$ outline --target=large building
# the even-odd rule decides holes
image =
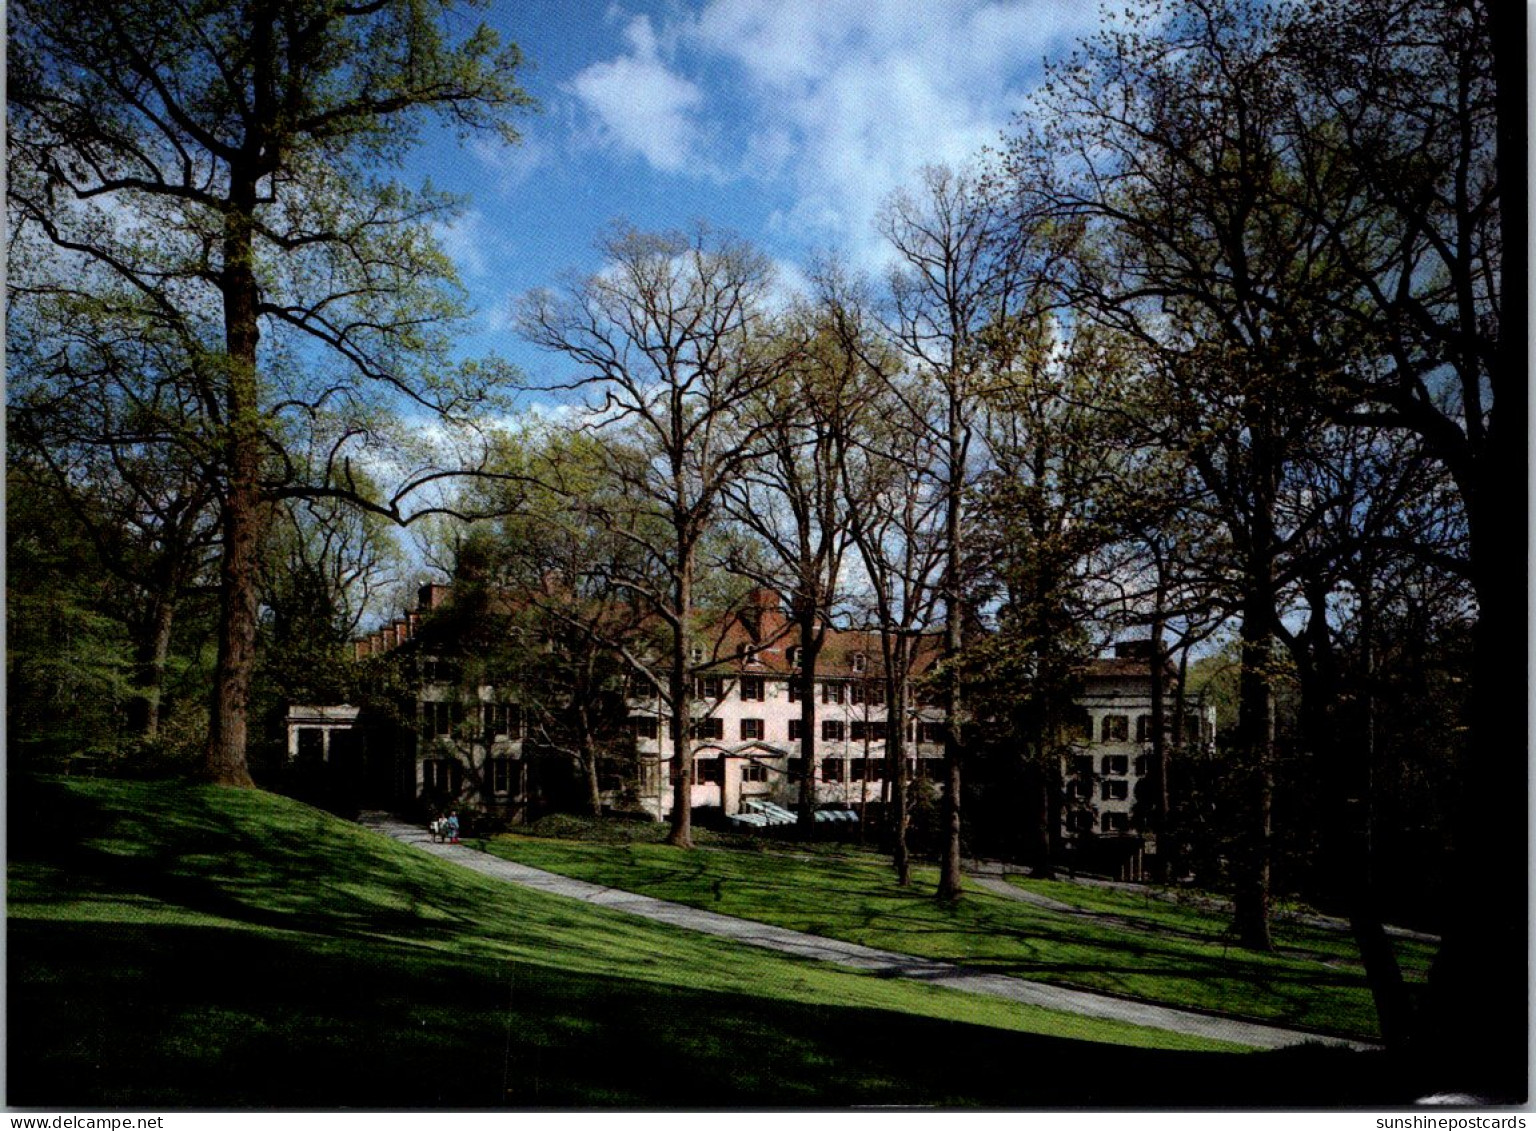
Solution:
[[[1116,645],[1114,657],[1095,659],[1083,673],[1077,724],[1070,747],[1064,750],[1059,767],[1066,790],[1060,834],[1069,851],[1098,870],[1114,871],[1129,879],[1141,877],[1145,853],[1157,851],[1155,841],[1138,825],[1136,807],[1142,790],[1153,783],[1152,744],[1153,685],[1148,641],[1129,641]],[[1186,709],[1182,728],[1189,745],[1207,746],[1214,738],[1215,708]],[[1165,709],[1165,731],[1171,727],[1174,708],[1170,702]],[[1164,685],[1172,687],[1173,672],[1169,671]]]
[[[760,592],[737,614],[711,631],[690,657],[695,676],[687,726],[694,758],[689,793],[693,808],[744,821],[797,806],[804,774],[810,775],[818,809],[852,811],[890,799],[884,748],[889,727],[905,727],[907,778],[938,781],[943,754],[944,710],[912,693],[900,721],[889,710],[878,632],[827,631],[816,663],[814,756],[808,766],[804,756],[797,636],[773,594]],[[537,748],[517,687],[465,684],[462,657],[422,633],[422,625],[451,599],[447,586],[423,586],[416,609],[355,645],[357,658],[393,656],[403,689],[392,726],[373,725],[353,707],[294,706],[288,715],[290,759],[323,758],[340,749],[368,771],[373,805],[419,801],[478,809],[515,821],[527,819],[538,795]],[[1152,679],[1144,642],[1119,645],[1114,657],[1093,661],[1083,674],[1078,728],[1061,755],[1061,841],[1075,857],[1130,876],[1139,874],[1146,840],[1136,821],[1137,788],[1150,779]],[[618,772],[604,773],[602,804],[665,818],[674,806],[676,765],[671,756],[672,720],[659,696],[639,694],[632,680],[617,702],[626,704],[632,743]],[[919,682],[937,657],[938,640],[922,639],[912,674]],[[1210,742],[1212,715],[1186,716],[1186,734]],[[350,726],[363,732],[360,738],[344,736]]]
[[[798,636],[770,593],[755,593],[744,612],[709,634],[709,644],[696,646],[692,660],[697,669],[688,725],[693,744],[692,806],[719,809],[728,817],[759,811],[764,801],[789,809],[798,804],[803,776],[810,773],[816,806],[849,810],[886,799],[885,746],[890,719],[879,633],[852,631],[826,631],[816,662],[814,758],[808,767],[803,754]],[[671,719],[658,697],[630,699],[640,773],[639,799],[643,809],[660,819],[672,811],[676,768],[671,756]],[[942,709],[913,701],[905,714],[908,777],[935,778],[943,754]],[[913,676],[922,676],[936,657],[936,640],[920,640]]]

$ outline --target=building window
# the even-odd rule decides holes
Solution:
[[[514,761],[508,758],[495,758],[490,760],[489,768],[490,772],[491,788],[493,793],[503,795],[512,791]]]
[[[1069,784],[1068,793],[1070,797],[1081,800],[1091,800],[1093,793],[1092,781],[1078,779],[1073,781]]]
[[[764,720],[753,718],[745,718],[740,720],[740,740],[763,739],[765,735],[764,726]]]
[[[785,650],[786,662],[792,668],[798,668],[800,661],[800,650],[798,646],[790,646]]]
[[[1152,741],[1151,715],[1143,714],[1136,717],[1136,743],[1148,743]]]
[[[442,759],[429,759],[423,762],[423,787],[426,792],[433,793],[455,795],[459,793],[462,780],[462,767],[456,759],[444,758]]]
[[[659,735],[659,720],[653,716],[634,716],[629,719],[630,727],[637,738],[656,740]]]
[[[850,725],[850,737],[852,741],[884,742],[887,734],[887,723],[881,719],[873,721],[853,721]]]
[[[1124,780],[1106,780],[1101,782],[1101,800],[1125,800],[1128,796],[1128,782]]]
[[[425,681],[431,683],[454,683],[458,681],[459,673],[457,664],[450,661],[432,658],[422,661],[422,676]]]
[[[843,704],[845,695],[844,686],[841,682],[823,681],[821,687],[821,696],[823,704]]]
[[[862,673],[866,671],[867,667],[867,658],[865,654],[861,652],[857,652],[850,655],[850,666],[853,673]]]
[[[696,663],[702,662],[704,655],[703,647],[695,645],[690,648],[690,656],[691,662]]]
[[[695,698],[719,700],[723,697],[723,676],[702,676],[695,679]]]
[[[842,720],[823,720],[821,727],[821,737],[823,741],[844,741],[845,733],[844,724]]]
[[[422,706],[424,731],[429,738],[442,737],[450,737],[455,723],[462,720],[462,707],[459,703],[437,702],[424,702]]]
[[[1139,755],[1134,759],[1133,766],[1133,771],[1136,776],[1145,776],[1148,770],[1149,760],[1148,755]]]
[[[723,759],[716,757],[696,759],[694,765],[695,771],[694,784],[723,784],[724,777],[723,768]]]
[[[788,701],[792,703],[801,701],[801,689],[798,675],[793,675],[788,682]]]
[[[787,775],[790,780],[796,782],[800,781],[806,772],[806,760],[803,756],[787,759]]]
[[[849,688],[849,695],[850,703],[854,705],[868,704],[875,706],[883,706],[886,700],[884,683],[877,681],[860,680],[851,682]]]
[[[689,731],[690,738],[723,740],[723,719],[716,717],[691,720]]]
[[[1128,740],[1129,726],[1128,716],[1121,714],[1104,715],[1101,725],[1101,742],[1124,742]]]
[[[1128,757],[1124,755],[1106,755],[1101,758],[1101,774],[1106,775],[1124,776],[1128,771]]]
[[[740,698],[744,701],[763,701],[765,697],[765,682],[762,676],[742,676],[740,680]]]
[[[1101,830],[1106,833],[1127,832],[1129,828],[1129,814],[1122,812],[1106,812],[1101,815]]]
[[[872,782],[884,780],[884,760],[878,758],[866,759],[854,759],[851,763],[851,781],[857,781],[867,780]]]
[[[825,782],[844,782],[844,760],[840,758],[823,758],[821,764],[821,779]]]
[[[768,782],[768,769],[766,765],[759,762],[749,761],[742,766],[741,782]]]
[[[934,744],[942,744],[944,740],[944,726],[942,722],[924,720],[917,723],[917,739],[919,743]]]
[[[1094,758],[1090,755],[1075,755],[1072,760],[1073,768],[1073,773],[1083,778],[1091,777],[1094,772]]]
[[[1086,709],[1078,707],[1072,710],[1066,725],[1068,740],[1076,742],[1090,742],[1092,738],[1092,718]]]
[[[493,736],[505,736],[515,739],[522,736],[521,706],[514,704],[489,703],[482,706],[484,731]]]
[[[788,721],[788,736],[790,742],[801,741],[803,734],[803,720],[799,719],[793,719]]]
[[[1080,833],[1090,832],[1093,828],[1093,814],[1088,811],[1079,810],[1068,814],[1068,826],[1073,832]]]

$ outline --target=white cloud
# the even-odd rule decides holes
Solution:
[[[656,33],[647,15],[635,16],[624,29],[629,53],[588,67],[575,75],[569,88],[599,122],[607,140],[621,148],[636,153],[657,169],[669,172],[683,171],[696,161],[698,129],[694,116],[705,100],[701,87],[671,72],[662,59]]]
[[[433,234],[442,250],[456,266],[462,280],[469,282],[485,279],[491,272],[489,253],[495,251],[496,241],[482,213],[474,208],[460,213],[448,222],[433,225]]]
[[[911,184],[921,166],[937,163],[964,164],[1008,132],[1044,57],[1067,50],[1073,40],[1101,25],[1099,6],[1077,0],[710,0],[697,15],[656,24],[642,14],[624,24],[624,52],[581,71],[570,87],[602,127],[603,137],[661,170],[763,183],[796,198],[773,218],[776,226],[808,246],[838,246],[867,268],[885,258],[872,224],[881,203],[893,190]]]
[[[910,183],[921,166],[934,163],[962,164],[999,139],[1038,73],[1039,60],[1097,24],[1094,5],[1046,0],[964,4],[934,0],[833,0],[809,7],[776,0],[714,0],[699,18],[695,37],[703,48],[735,60],[748,77],[748,87],[763,110],[750,145],[773,154],[792,147],[796,159],[783,162],[800,201],[782,221],[803,226],[806,237],[839,241],[865,266],[883,257],[872,223],[881,202],[892,190]]]

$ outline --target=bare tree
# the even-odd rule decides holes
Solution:
[[[696,616],[701,547],[719,515],[724,490],[756,456],[763,425],[744,424],[749,406],[780,378],[785,364],[766,306],[770,269],[762,256],[739,241],[701,229],[687,235],[617,231],[600,246],[606,263],[597,274],[571,283],[561,293],[533,292],[521,303],[520,324],[528,339],[575,362],[578,374],[560,387],[589,395],[581,428],[603,439],[594,449],[612,493],[599,499],[571,500],[635,547],[643,569],[611,580],[641,599],[666,628],[666,655],[657,659],[629,653],[639,675],[652,687],[670,714],[674,785],[670,844],[691,848],[692,745],[689,740],[693,675],[715,657],[706,657]]]
[[[944,498],[945,571],[941,589],[944,611],[944,658],[939,671],[945,702],[945,781],[943,799],[943,856],[938,898],[952,901],[961,895],[961,785],[968,713],[958,669],[967,612],[966,575],[970,548],[965,503],[977,469],[973,447],[978,400],[994,360],[988,331],[1006,321],[1017,280],[1004,236],[1005,219],[975,176],[932,166],[923,172],[920,195],[896,194],[881,216],[881,230],[898,256],[892,275],[892,336],[920,378],[941,392],[932,417],[922,421],[940,457],[937,471]]]
[[[817,664],[825,634],[844,589],[844,561],[850,546],[855,498],[846,492],[842,463],[871,409],[872,384],[878,379],[866,362],[868,343],[846,336],[846,300],[839,292],[845,288],[836,271],[828,271],[819,284],[824,293],[813,307],[797,312],[794,328],[782,345],[793,357],[779,382],[766,388],[750,409],[761,428],[762,453],[727,488],[724,496],[728,513],[767,552],[768,570],[747,570],[756,580],[786,591],[797,641],[796,668],[791,677],[799,681],[801,752],[798,819],[802,832],[812,828],[815,801],[816,683]]]

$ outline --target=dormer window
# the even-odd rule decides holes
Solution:
[[[792,646],[787,648],[785,653],[787,663],[793,668],[799,667],[800,663],[800,650],[798,646]]]
[[[702,663],[704,656],[704,652],[702,647],[696,645],[691,647],[690,652],[691,663]]]
[[[850,657],[851,670],[855,673],[862,673],[866,671],[867,665],[867,658],[865,654],[861,652],[855,652]]]

